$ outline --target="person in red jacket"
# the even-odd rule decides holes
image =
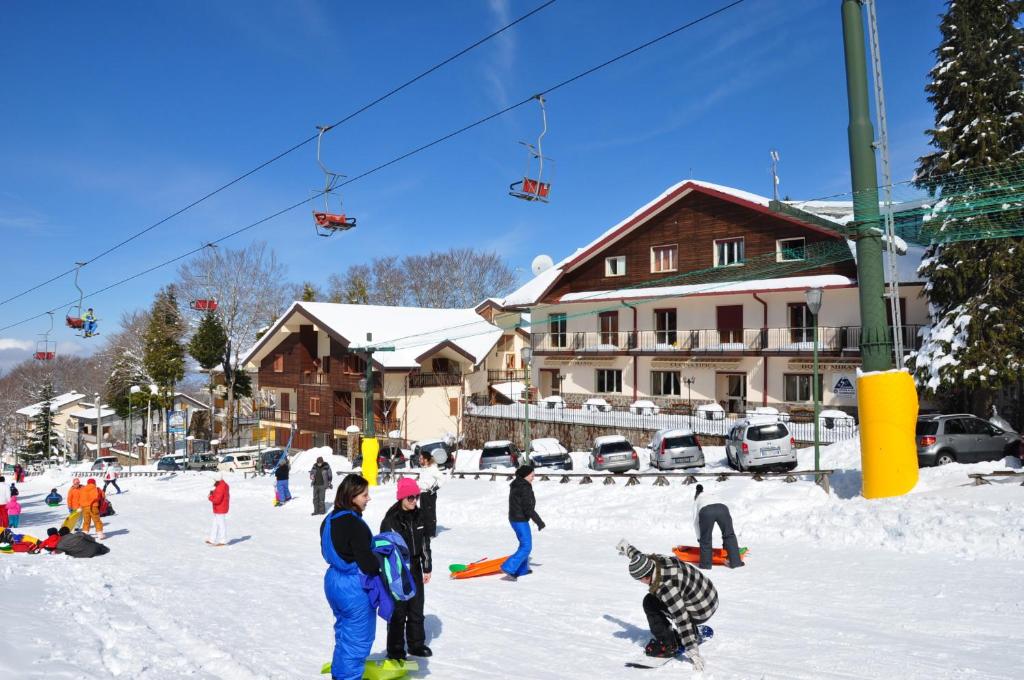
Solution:
[[[210,536],[206,542],[212,546],[226,546],[226,516],[229,510],[229,498],[230,494],[228,484],[224,481],[222,473],[217,473],[213,490],[209,494],[208,498],[212,504],[213,514],[213,521]]]

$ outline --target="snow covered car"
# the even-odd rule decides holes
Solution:
[[[608,471],[618,473],[625,472],[629,470],[639,470],[639,457],[635,449],[626,438],[620,435],[607,435],[595,438],[590,457],[590,467],[596,471]]]
[[[217,470],[222,472],[251,471],[255,471],[256,459],[253,454],[243,453],[233,454],[235,453],[228,453],[221,456],[217,466]]]
[[[501,467],[518,467],[522,458],[522,454],[512,442],[505,440],[488,441],[484,445],[481,454],[479,466],[480,470]]]
[[[730,431],[726,438],[726,457],[729,465],[742,472],[754,469],[777,467],[787,471],[795,469],[798,463],[795,441],[786,424],[774,418],[759,417],[740,420]]]
[[[989,422],[970,414],[920,416],[916,426],[917,450],[919,466],[943,465],[956,462],[965,463],[998,460],[1007,455],[1020,456],[1021,438],[1017,433],[1005,430]]]
[[[530,463],[539,468],[548,468],[566,470],[573,470],[572,459],[567,451],[556,438],[540,438],[531,441],[529,455]]]
[[[108,469],[112,469],[119,472],[122,468],[116,456],[104,456],[96,459],[91,467],[91,471],[105,471]]]
[[[651,465],[660,470],[699,467],[704,466],[705,462],[704,454],[697,435],[688,429],[663,429],[656,432],[649,446],[651,453]]]

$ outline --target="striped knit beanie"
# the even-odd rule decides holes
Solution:
[[[629,572],[632,577],[638,580],[651,575],[655,567],[654,561],[648,556],[638,552],[631,557],[629,565]]]

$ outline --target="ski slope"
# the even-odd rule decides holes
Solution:
[[[645,587],[630,578],[613,545],[624,536],[642,550],[668,552],[675,543],[694,543],[691,518],[692,486],[672,486],[535,483],[538,508],[548,527],[534,536],[533,573],[512,584],[493,577],[459,582],[446,578],[447,564],[510,553],[516,545],[506,519],[507,483],[483,479],[450,480],[439,496],[439,536],[434,543],[435,579],[426,587],[427,634],[435,657],[421,661],[420,678],[543,680],[645,677],[715,679],[1018,678],[1024,609],[1020,586],[1024,571],[1024,489],[1017,481],[969,487],[966,473],[1017,466],[1016,461],[924,469],[916,492],[897,499],[870,501],[859,498],[859,457],[852,441],[825,449],[822,466],[839,469],[830,497],[812,483],[737,479],[711,484],[731,508],[741,544],[751,548],[746,568],[711,570],[722,604],[710,622],[717,636],[702,649],[708,668],[699,675],[683,660],[646,672],[622,667],[649,637],[641,605]],[[297,500],[281,508],[272,507],[273,479],[230,479],[229,547],[208,548],[210,473],[172,473],[154,478],[122,480],[126,494],[110,496],[117,512],[106,528],[111,554],[90,560],[44,555],[0,555],[0,599],[4,606],[0,661],[1,678],[317,678],[320,664],[331,657],[333,619],[322,593],[323,564],[304,468],[295,465],[291,489]],[[68,472],[53,472],[22,485],[23,530],[39,535],[64,517],[41,503],[51,486],[66,488]],[[375,530],[395,495],[393,484],[372,488],[366,519]],[[724,467],[721,448],[708,447],[709,468]],[[383,654],[385,627],[379,620],[374,654]],[[299,463],[311,462],[317,454],[308,451]],[[802,462],[809,467],[811,451],[803,451]]]

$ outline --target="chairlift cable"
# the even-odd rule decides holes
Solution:
[[[90,264],[130,243],[136,239],[231,187],[315,140],[318,135],[312,135],[256,166],[243,174],[216,188],[165,217],[126,238],[85,261],[82,266]],[[327,127],[328,130],[338,127],[450,63],[553,4],[558,0],[549,0],[543,4],[524,14],[391,90]],[[57,274],[50,278],[0,301],[0,307],[75,272],[77,267]]]

